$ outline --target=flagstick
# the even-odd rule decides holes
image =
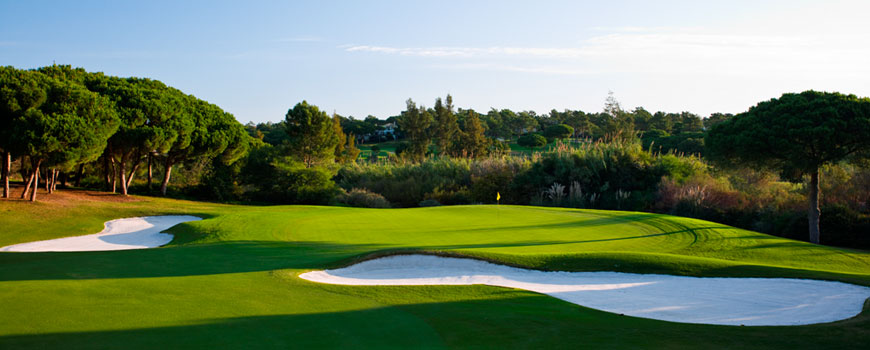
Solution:
[[[501,195],[497,196],[497,221],[500,222],[500,196]]]

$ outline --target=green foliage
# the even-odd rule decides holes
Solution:
[[[335,150],[340,138],[336,135],[332,120],[316,106],[310,105],[305,100],[289,109],[285,117],[285,129],[290,139],[288,150],[290,155],[298,159],[305,167],[310,168],[316,165],[326,165],[332,163]]]
[[[517,140],[517,144],[524,147],[533,148],[543,147],[543,146],[547,145],[547,139],[539,134],[530,133],[522,136]]]
[[[404,158],[417,162],[422,161],[428,149],[430,138],[428,130],[432,121],[432,117],[430,113],[423,108],[418,108],[412,100],[408,99],[406,102],[406,109],[398,120],[398,124],[401,129],[406,135],[408,140],[407,147],[401,153]],[[400,154],[398,148],[396,153]]]
[[[649,149],[653,151],[664,153],[672,153],[690,155],[704,155],[704,140],[705,134],[701,132],[685,132],[674,135],[669,135],[665,131],[654,129],[643,134],[642,141],[644,149]]]
[[[354,188],[349,191],[341,193],[338,197],[339,202],[352,207],[375,208],[390,208],[391,206],[389,202],[382,196],[376,193],[363,189]]]
[[[806,91],[799,94],[787,93],[778,99],[762,102],[730,120],[714,125],[708,134],[706,140],[709,158],[721,164],[732,166],[736,164],[779,170],[786,178],[794,180],[803,175],[810,175],[808,199],[809,232],[810,240],[815,243],[820,242],[819,177],[819,170],[822,166],[845,160],[850,157],[870,155],[870,99],[836,93]]]
[[[468,188],[471,182],[470,177],[470,160],[463,159],[443,158],[441,159],[428,159],[418,163],[392,164],[381,165],[371,164],[348,164],[340,169],[336,178],[337,184],[347,190],[355,188],[363,188],[382,195],[397,207],[416,207],[420,201],[430,198],[433,193],[460,192]]]
[[[454,141],[453,148],[453,155],[474,158],[485,156],[488,154],[490,141],[485,135],[485,130],[477,114],[472,110],[467,110],[467,115],[463,121],[463,127],[460,133],[460,137]]]
[[[294,157],[286,156],[288,150],[262,143],[255,143],[244,161],[240,176],[242,186],[246,187],[245,198],[250,200],[292,204],[329,204],[339,192],[332,179],[335,174],[331,168],[323,167],[314,167],[308,168]]]
[[[548,139],[562,139],[566,138],[570,136],[574,133],[574,129],[570,126],[565,124],[557,124],[546,128],[544,132],[544,136]]]
[[[0,125],[3,129],[0,133],[0,147],[15,154],[30,157],[31,168],[38,170],[42,165],[60,168],[67,168],[96,159],[105,147],[106,141],[117,129],[119,122],[112,103],[106,98],[93,93],[74,81],[59,80],[36,71],[23,71],[8,67],[2,67],[0,74]]]
[[[813,172],[823,165],[844,159],[848,156],[870,148],[870,99],[836,93],[806,91],[799,94],[787,93],[778,98],[762,102],[731,119],[713,126],[707,135],[706,144],[710,158],[724,164],[739,164],[783,170],[793,169],[805,174]]]
[[[274,158],[271,164],[274,177],[264,197],[272,202],[292,204],[329,204],[338,193],[332,178],[334,174],[328,169],[320,167],[310,168],[290,157]]]
[[[496,203],[496,194],[500,193],[502,197],[500,202],[506,204],[519,204],[524,203],[519,199],[524,197],[511,191],[511,185],[517,175],[526,171],[531,167],[531,163],[528,159],[515,157],[492,157],[479,160],[472,163],[471,168],[471,194],[473,202],[478,203]]]
[[[589,144],[570,150],[543,154],[538,162],[534,162],[529,170],[517,176],[512,185],[513,190],[522,196],[520,202],[545,204],[551,201],[561,205],[615,209],[630,209],[639,210],[649,207],[654,197],[655,185],[668,169],[657,164],[658,159],[642,149],[637,141],[615,141],[606,143],[601,142]]]
[[[24,120],[25,114],[32,113],[46,101],[46,91],[42,83],[42,79],[38,73],[16,69],[10,66],[0,67],[0,149],[19,154],[23,153],[25,144],[19,139],[25,130],[17,124]]]
[[[450,150],[452,144],[462,135],[457,121],[457,117],[453,109],[452,98],[448,93],[444,104],[440,98],[436,99],[434,107],[434,119],[432,125],[433,132],[432,135],[437,141],[436,145],[439,154],[446,155]]]
[[[266,143],[276,146],[289,142],[289,137],[286,132],[286,128],[283,121],[277,122],[269,122],[254,124],[250,121],[245,127],[246,131],[251,137],[259,139]]]

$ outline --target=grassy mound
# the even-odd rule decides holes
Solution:
[[[230,348],[343,347],[503,347],[566,348],[589,347],[627,348],[646,347],[679,348],[715,347],[730,348],[848,348],[870,343],[870,316],[868,310],[853,319],[829,324],[794,327],[735,327],[679,324],[621,316],[593,310],[534,293],[486,286],[357,287],[314,284],[295,277],[301,272],[344,265],[375,256],[412,251],[471,256],[517,266],[554,270],[602,270],[712,276],[792,277],[830,279],[870,286],[870,253],[811,245],[698,220],[643,213],[524,207],[466,206],[405,209],[374,209],[292,206],[237,206],[136,197],[122,201],[95,193],[62,191],[42,204],[0,200],[0,246],[42,239],[99,232],[104,221],[122,217],[184,213],[207,218],[173,227],[176,238],[168,247],[146,250],[70,253],[0,253],[0,348],[35,347],[93,348],[210,347]]]

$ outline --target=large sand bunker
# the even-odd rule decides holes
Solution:
[[[449,258],[427,255],[398,255],[371,260],[340,269],[302,273],[300,277],[310,281],[333,284],[352,285],[462,285],[481,284],[522,289],[542,293],[582,306],[620,314],[676,322],[727,325],[800,325],[831,322],[852,317],[860,313],[864,302],[870,295],[870,288],[838,282],[779,278],[711,278],[608,272],[549,272],[516,268],[471,259]]]
[[[154,216],[119,219],[106,222],[104,230],[96,234],[63,238],[12,245],[0,248],[0,251],[25,252],[96,251],[142,249],[162,246],[172,241],[173,235],[161,232],[180,223],[198,220],[202,218],[186,216]]]

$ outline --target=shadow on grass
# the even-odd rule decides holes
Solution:
[[[324,242],[286,242],[233,241],[216,243],[165,247],[161,248],[117,251],[85,252],[4,253],[0,253],[0,281],[25,280],[161,277],[264,271],[292,268],[299,269],[328,267],[333,261],[384,248],[376,245],[353,245]]]
[[[612,349],[631,348],[706,349],[729,348],[752,349],[787,348],[791,349],[858,348],[870,342],[870,316],[867,309],[855,318],[828,324],[781,327],[736,327],[673,323],[623,316],[580,307],[546,296],[489,287],[466,286],[491,297],[483,300],[445,300],[349,311],[291,315],[257,316],[204,320],[200,324],[119,330],[0,336],[0,348],[128,349],[181,348],[259,349],[314,348],[438,348],[450,347],[471,348],[603,348]],[[447,289],[420,287],[388,287],[390,294],[406,294],[405,298],[416,298],[415,293],[430,293],[443,291],[456,297],[457,288]],[[348,294],[357,294],[353,289],[347,288]]]

